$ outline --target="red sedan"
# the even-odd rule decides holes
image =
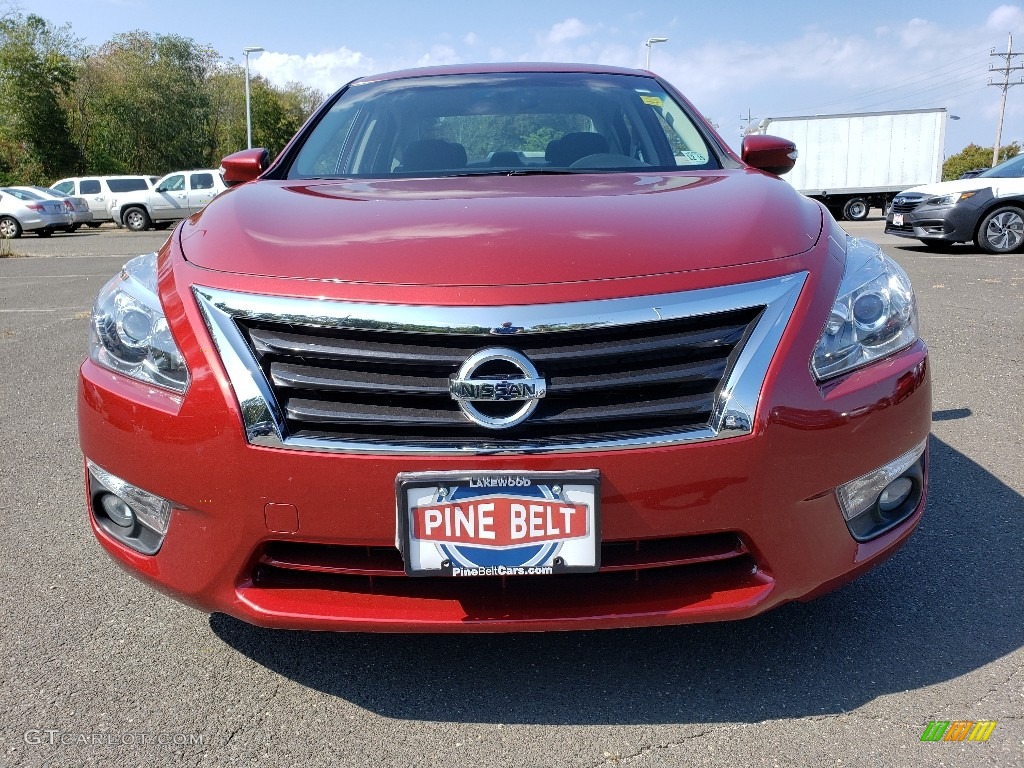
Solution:
[[[102,290],[93,309],[89,357],[79,372],[79,417],[90,520],[99,543],[126,569],[184,602],[264,626],[355,631],[519,631],[654,625],[741,618],[828,591],[886,559],[911,536],[925,504],[931,406],[927,349],[918,335],[915,297],[906,273],[873,244],[848,237],[822,207],[776,177],[794,166],[797,148],[782,139],[751,135],[738,158],[673,86],[646,72],[565,64],[420,69],[353,81],[325,103],[269,168],[263,150],[249,150],[224,159],[225,176],[234,186],[177,228],[160,252],[132,259]]]

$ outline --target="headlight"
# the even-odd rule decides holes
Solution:
[[[116,276],[103,287],[94,305],[90,330],[90,358],[98,364],[137,380],[184,393],[188,386],[189,374],[183,358],[171,334],[157,294],[157,258],[155,252],[130,260]]]
[[[977,194],[980,190],[957,192],[929,198],[925,201],[926,205],[939,206],[943,206],[954,205],[962,201],[970,198]]]
[[[916,302],[909,278],[900,266],[869,241],[848,237],[845,272],[831,313],[815,349],[811,367],[818,380],[827,379],[870,363],[909,345],[918,338]]]

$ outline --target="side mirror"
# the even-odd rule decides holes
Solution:
[[[795,144],[789,140],[778,137],[766,135],[749,135],[743,138],[741,155],[743,162],[753,167],[775,175],[782,175],[793,169],[798,156],[798,152]]]
[[[257,179],[260,175],[269,166],[269,154],[267,150],[262,148],[251,148],[234,153],[222,159],[223,177],[226,186],[233,186]]]

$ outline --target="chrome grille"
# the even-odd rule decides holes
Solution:
[[[902,195],[894,198],[891,207],[891,212],[898,213],[909,213],[916,209],[924,199],[924,195]]]
[[[703,440],[749,433],[766,372],[806,279],[806,272],[750,283],[655,296],[557,304],[487,307],[451,307],[367,304],[250,295],[194,286],[194,291],[238,399],[248,439],[253,444],[309,450],[378,453],[510,453],[623,448]],[[547,394],[524,423],[501,431],[474,424],[449,395],[449,378],[475,351],[491,347],[511,348],[527,356],[547,381]],[[480,410],[503,407],[501,403],[475,403]]]
[[[513,442],[523,439],[599,438],[646,431],[673,431],[709,424],[723,379],[735,361],[742,342],[764,307],[755,307],[704,316],[599,329],[501,335],[473,333],[432,334],[401,331],[303,327],[262,322],[240,322],[240,326],[274,394],[291,436],[350,440],[416,441]],[[468,420],[449,393],[449,378],[474,351],[499,345],[525,354],[547,380],[547,393],[527,422],[497,434]],[[508,405],[494,402],[487,405],[496,411]]]

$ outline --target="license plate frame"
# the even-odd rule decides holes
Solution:
[[[475,470],[401,473],[396,476],[396,545],[403,558],[406,575],[442,577],[522,576],[596,572],[600,567],[601,516],[600,511],[600,474],[598,470],[577,470],[542,472],[510,470],[495,471]],[[485,532],[494,534],[492,542],[482,542]],[[474,534],[465,542],[468,531]]]
[[[892,222],[893,226],[904,226],[904,215],[899,213],[894,213],[892,216]]]

